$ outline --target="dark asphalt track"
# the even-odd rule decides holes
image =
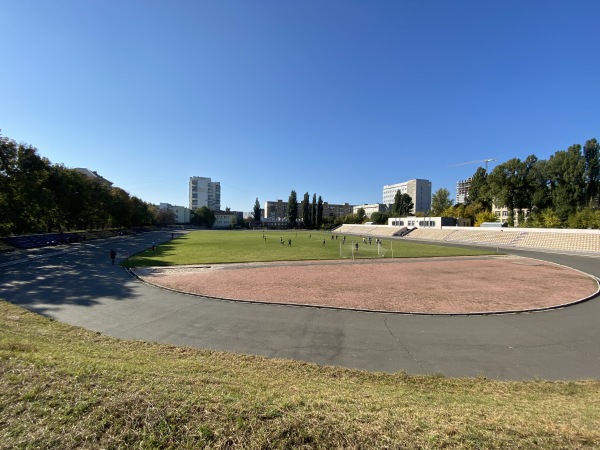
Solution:
[[[440,373],[452,377],[484,376],[489,378],[511,380],[535,379],[566,380],[600,378],[600,298],[569,307],[544,312],[483,316],[416,316],[230,302],[179,294],[151,287],[133,278],[119,266],[110,264],[109,250],[116,247],[118,263],[124,252],[135,253],[149,246],[153,240],[160,242],[170,238],[170,231],[88,243],[64,254],[49,249],[53,256],[0,266],[0,297],[25,308],[61,321],[125,339],[135,339],[284,358],[376,371],[428,374]],[[600,277],[600,258],[511,250],[509,252],[563,264]],[[506,285],[506,295],[519,295],[519,286]]]

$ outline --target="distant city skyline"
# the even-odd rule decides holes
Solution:
[[[143,201],[188,206],[188,180],[198,174],[221,182],[221,208],[249,212],[258,201],[287,200],[291,191],[320,195],[331,204],[369,204],[381,202],[381,187],[413,179],[430,179],[432,192],[445,187],[455,200],[456,183],[473,175],[480,164],[464,164],[490,159],[489,169],[512,158],[524,159],[531,154],[546,160],[555,152],[600,136],[600,90],[598,86],[600,35],[597,24],[600,6],[597,0],[502,2],[428,0],[421,2],[390,0],[371,2],[352,0],[280,2],[274,0],[201,2],[185,0],[176,3],[135,0],[94,2],[29,0],[25,2],[0,0],[3,33],[0,48],[7,70],[0,71],[0,128],[2,135],[37,147],[43,157],[69,167],[87,167]]]

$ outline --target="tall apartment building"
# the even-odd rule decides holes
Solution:
[[[468,199],[468,195],[470,184],[472,180],[472,177],[470,177],[465,180],[458,181],[456,185],[456,204],[463,204]]]
[[[389,206],[394,204],[394,199],[397,191],[399,191],[403,194],[408,194],[412,199],[414,206],[411,212],[427,212],[431,210],[431,206],[432,186],[430,181],[422,179],[414,179],[408,181],[391,185],[387,185],[383,186],[383,203]]]
[[[326,202],[323,202],[323,217],[342,217],[353,213],[353,208],[355,206],[348,203],[340,204],[330,204]]]
[[[264,218],[287,218],[287,214],[288,202],[281,200],[274,201],[266,201],[264,205]],[[302,211],[300,209],[300,203],[298,203],[298,213],[302,215]]]
[[[192,211],[198,208],[205,206],[214,211],[219,211],[221,206],[221,193],[220,182],[213,182],[210,178],[194,176],[190,177],[189,186],[189,206]]]

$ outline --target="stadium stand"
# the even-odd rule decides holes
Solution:
[[[585,232],[581,230],[574,230],[570,232],[566,230],[554,231],[535,231],[520,229],[500,229],[496,230],[475,228],[455,229],[428,229],[418,228],[405,238],[468,244],[494,246],[502,246],[518,248],[531,248],[566,251],[589,252],[600,252],[600,234],[597,230],[590,232]]]
[[[453,229],[436,229],[422,228],[418,228],[413,230],[410,234],[410,238],[432,240],[441,241],[445,241],[451,234],[457,231]]]
[[[394,226],[380,225],[362,225],[344,224],[339,227],[331,231],[335,233],[379,237],[389,237],[396,236],[406,230],[406,227],[400,228]]]
[[[365,236],[386,237],[394,237],[412,240],[419,240],[499,247],[540,249],[594,253],[600,252],[600,230],[543,230],[537,229],[503,228],[454,227],[442,228],[417,228],[409,229],[390,226],[345,224],[334,230],[335,233]]]
[[[511,244],[522,232],[502,231],[493,231],[488,229],[486,230],[469,231],[465,230],[455,230],[445,241],[452,242],[461,242],[473,244],[483,245],[506,246]]]
[[[596,234],[580,234],[562,233],[540,232],[538,233],[527,233],[513,245],[516,247],[546,248],[570,251],[600,252],[600,235]]]

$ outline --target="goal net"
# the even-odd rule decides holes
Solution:
[[[350,259],[387,258],[393,258],[393,253],[392,242],[390,241],[385,242],[381,240],[373,239],[372,238],[370,244],[368,239],[363,239],[356,237],[352,237],[340,240],[340,258]]]

